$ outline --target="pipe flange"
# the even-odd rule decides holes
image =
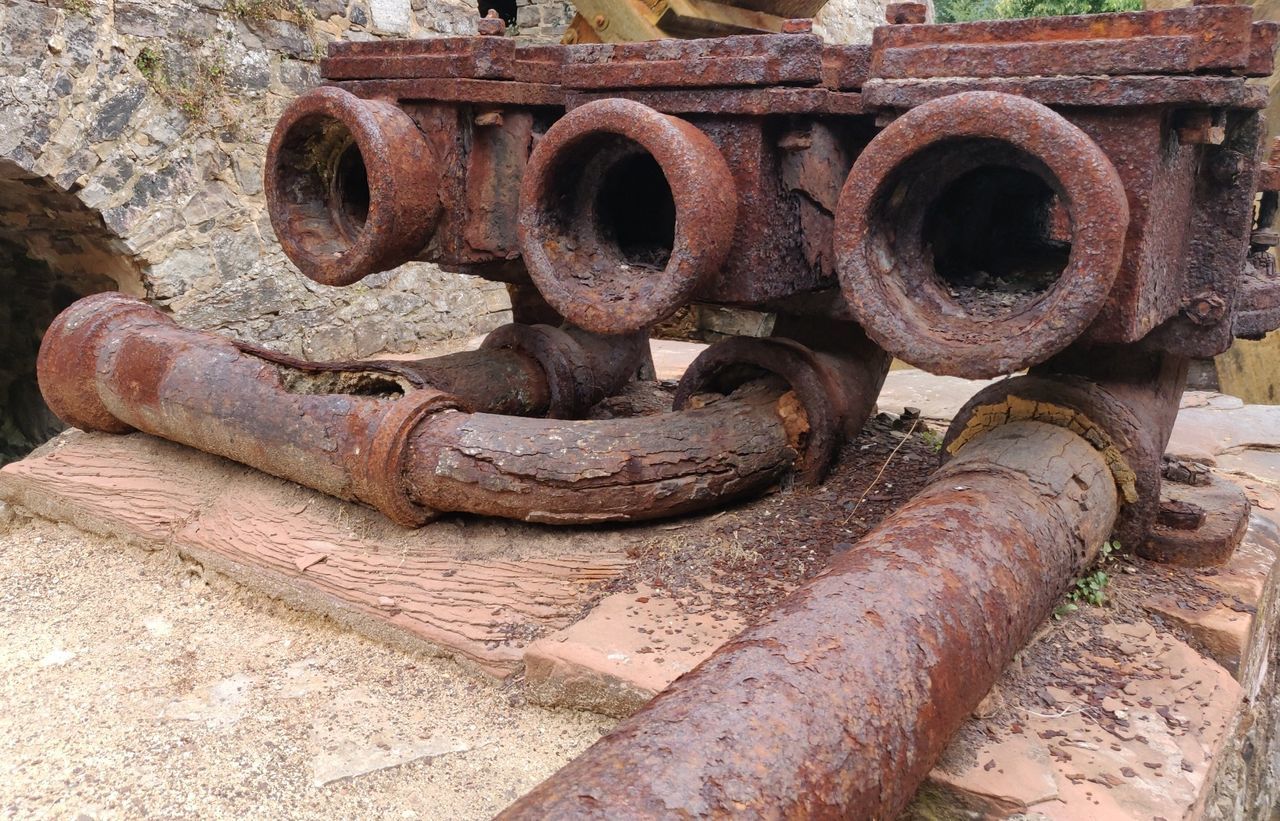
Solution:
[[[265,186],[271,223],[284,251],[304,275],[326,285],[347,286],[372,273],[397,267],[417,255],[430,239],[442,209],[438,194],[441,173],[424,134],[405,111],[389,101],[363,99],[336,87],[320,87],[298,97],[282,113],[268,147]]]
[[[548,325],[525,325],[516,323],[503,326],[490,333],[481,344],[481,349],[506,349],[515,351],[533,359],[544,372],[548,384],[549,403],[546,418],[565,419],[582,418],[590,408],[595,394],[594,374],[582,347],[565,331]]]
[[[995,383],[978,392],[958,412],[944,438],[944,452],[951,456],[978,434],[1010,421],[1033,420],[1058,425],[1076,432],[1103,454],[1119,488],[1122,505],[1115,532],[1122,545],[1135,549],[1142,544],[1159,508],[1163,446],[1152,433],[1155,426],[1127,402],[1098,383],[1079,376],[1056,375],[1052,378],[1027,375]]]
[[[805,409],[809,430],[801,458],[797,461],[796,475],[807,484],[819,484],[832,465],[844,440],[845,422],[850,410],[839,372],[820,354],[793,340],[774,337],[765,338],[733,337],[710,346],[691,363],[678,385],[673,402],[674,410],[685,410],[695,394],[707,392],[727,394],[755,378],[763,371],[776,375],[787,383]]]
[[[899,358],[927,371],[973,378],[1012,373],[1045,360],[1080,336],[1103,308],[1121,265],[1130,215],[1123,182],[1105,153],[1080,129],[1043,104],[1011,94],[975,90],[939,98],[908,111],[880,132],[859,155],[840,194],[835,217],[834,242],[842,291],[856,318],[877,343]],[[975,249],[991,248],[984,235],[957,227],[960,217],[971,216],[989,231],[1002,224],[995,209],[1013,207],[1042,238],[1033,264],[1011,258],[994,261],[1016,268],[1021,297],[991,284],[1000,280]],[[980,195],[988,211],[954,198]],[[1012,205],[1003,194],[1016,191],[1028,206]],[[1071,246],[1060,272],[1053,278],[1068,239]]]
[[[102,337],[131,325],[174,325],[173,321],[143,301],[114,292],[103,292],[79,300],[58,315],[43,336],[37,360],[37,379],[46,404],[57,417],[69,425],[82,430],[126,434],[135,428],[116,418],[102,402],[97,384],[98,360]]]
[[[736,224],[737,198],[733,176],[722,153],[705,133],[686,121],[624,98],[592,101],[570,111],[547,131],[531,154],[522,183],[519,213],[519,245],[530,276],[548,303],[574,325],[601,334],[631,333],[650,327],[690,301],[697,288],[717,273],[728,257]],[[637,186],[652,195],[655,203],[635,206],[644,199]],[[652,233],[670,227],[670,237]]]
[[[395,523],[407,527],[419,527],[438,517],[437,511],[417,503],[409,492],[405,474],[410,437],[424,420],[442,411],[462,410],[460,403],[450,395],[430,388],[408,391],[402,398],[390,402],[387,411],[375,421],[376,429],[367,452],[352,460],[351,472],[355,496],[378,510]]]

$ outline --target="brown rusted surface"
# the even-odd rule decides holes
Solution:
[[[696,289],[721,266],[727,256],[738,210],[732,178],[724,158],[713,142],[690,123],[627,100],[602,100],[572,110],[544,135],[530,159],[521,190],[520,235],[524,261],[534,282],[550,304],[574,324],[599,333],[630,333],[653,325],[687,303]],[[638,199],[648,207],[638,211],[630,199]]]
[[[952,458],[925,492],[773,613],[508,812],[511,817],[811,816],[893,818],[967,713],[1106,537],[1168,561],[1215,561],[1230,552],[1240,520],[1190,500],[1161,500],[1162,458],[1189,361],[1280,326],[1280,283],[1271,249],[1280,244],[1280,161],[1263,156],[1265,89],[1280,31],[1229,1],[1151,12],[926,26],[922,3],[893,3],[870,45],[824,46],[804,20],[815,0],[745,2],[716,25],[784,34],[617,44],[622,18],[576,18],[563,46],[517,47],[497,19],[482,21],[480,37],[335,45],[321,67],[328,84],[288,107],[269,147],[266,191],[284,251],[314,280],[342,285],[413,259],[509,284],[517,323],[490,334],[481,350],[413,362],[307,363],[176,327],[160,314],[121,297],[96,297],[69,308],[48,333],[38,367],[49,405],[69,422],[95,430],[146,430],[372,506],[408,526],[450,510],[577,525],[678,515],[772,488],[791,471],[816,482],[872,408],[891,354],[935,372],[974,377],[1032,371],[985,388],[960,412],[945,441]],[[584,422],[614,409],[597,405],[650,370],[647,329],[692,302],[772,314],[773,338],[728,340],[706,350],[679,384],[672,413]],[[700,0],[675,0],[659,14],[670,31],[699,32]]]
[[[648,359],[648,338],[641,334],[606,337],[570,327],[564,330],[548,325],[528,325],[512,324],[496,330],[487,337],[482,346],[483,351],[514,351],[537,363],[541,370],[548,397],[545,413],[524,415],[543,415],[553,418],[570,419],[583,417],[591,407],[606,397],[614,394],[635,377],[638,370]]]
[[[854,312],[873,338],[898,358],[934,372],[981,378],[1010,373],[1047,358],[1075,340],[1100,311],[1120,266],[1129,214],[1123,184],[1109,160],[1087,135],[1047,107],[1020,97],[988,92],[967,92],[921,105],[894,121],[860,153],[842,192],[836,215],[835,242],[843,289]],[[1043,200],[1016,202],[1017,209],[1051,208],[1059,201],[1071,216],[1072,235],[1065,265],[1059,248],[1047,244],[1038,249],[1042,259],[1011,258],[1023,248],[1009,249],[1009,257],[992,259],[986,246],[1008,231],[1007,225],[930,225],[931,210],[964,178],[980,180],[973,196],[1015,197],[1028,188]],[[1003,276],[1023,279],[1011,304],[999,301],[1007,292],[967,278],[964,269],[983,255],[1008,268]],[[977,207],[989,211],[999,205],[987,200]],[[944,258],[957,269],[938,270]],[[1003,274],[997,270],[982,270],[989,279]]]
[[[540,416],[546,414],[551,405],[549,388],[542,366],[532,357],[508,350],[465,351],[423,359],[314,362],[290,356],[255,345],[237,341],[238,349],[255,357],[282,365],[309,376],[317,386],[327,380],[335,392],[359,379],[361,374],[381,374],[407,387],[433,389],[452,395],[466,410],[521,416]]]
[[[385,40],[362,42],[335,42],[329,44],[327,57],[321,61],[321,71],[325,77],[334,80],[421,78],[515,79],[516,49],[515,40],[501,37],[480,36],[464,38]]]
[[[391,269],[411,259],[431,237],[441,206],[435,193],[440,181],[437,160],[412,119],[401,109],[385,101],[363,100],[336,88],[319,88],[294,100],[281,116],[268,148],[265,183],[271,222],[286,253],[308,277],[328,285],[347,285],[378,271]]]
[[[802,455],[797,465],[797,473],[800,480],[815,484],[825,477],[846,437],[859,431],[872,412],[890,363],[888,355],[863,337],[861,342],[837,353],[815,351],[797,341],[778,337],[761,339],[737,337],[712,345],[692,363],[679,383],[673,403],[674,409],[683,409],[708,392],[726,394],[766,372],[786,381],[805,410],[807,428],[802,443]]]
[[[1170,483],[1163,488],[1159,514],[1150,532],[1137,551],[1142,557],[1155,561],[1191,567],[1219,565],[1228,560],[1242,541],[1248,527],[1250,504],[1243,490],[1232,482],[1220,478],[1205,487]]]
[[[299,369],[263,359],[216,335],[183,329],[146,304],[112,294],[83,299],[61,315],[46,334],[42,348],[41,386],[50,403],[87,428],[119,432],[136,429],[228,458],[339,497],[368,503],[402,526],[420,525],[446,510],[563,524],[641,520],[685,513],[769,487],[792,468],[798,449],[793,401],[782,386],[758,381],[703,409],[618,420],[567,422],[465,412],[456,399],[436,389],[408,387],[387,373],[368,371],[338,374],[313,368]],[[607,355],[599,340],[585,338],[584,362]],[[616,377],[617,365],[599,365],[603,378]],[[607,358],[635,362],[635,353]]]
[[[566,108],[572,109],[589,102],[622,96],[668,114],[700,114],[760,116],[790,114],[819,114],[860,115],[866,113],[860,95],[853,93],[839,93],[820,88],[794,87],[769,87],[765,88],[728,88],[710,94],[692,89],[643,89],[621,93],[615,91],[603,92],[570,92],[565,99]]]
[[[1072,350],[1034,369],[1030,374],[995,383],[980,391],[957,413],[943,443],[950,453],[966,435],[1015,419],[1030,418],[1062,425],[1085,436],[1105,454],[1122,490],[1122,507],[1114,535],[1124,546],[1132,548],[1142,543],[1155,518],[1159,503],[1164,450],[1173,426],[1186,378],[1187,360],[1126,348]]]
[[[784,34],[729,37],[699,40],[665,40],[641,43],[599,44],[576,46],[568,50],[561,80],[566,87],[580,89],[624,89],[642,87],[696,87],[782,85],[814,85],[820,80],[822,43],[818,36],[803,34]]]
[[[553,420],[517,419],[481,414],[441,414],[416,432],[408,454],[407,479],[420,503],[439,510],[455,510],[554,524],[635,521],[682,514],[758,491],[771,485],[790,469],[798,453],[783,424],[783,389],[759,383],[741,388],[735,395],[699,409],[637,418],[566,423]]]
[[[1200,105],[1252,109],[1264,109],[1267,102],[1265,88],[1246,84],[1243,78],[1204,76],[1151,76],[1102,78],[1086,77],[1043,77],[978,79],[894,80],[869,79],[862,86],[863,95],[867,105],[898,109],[910,108],[932,100],[971,90],[986,90],[1023,96],[1050,106],[1077,106],[1083,99],[1096,106],[1123,107],[1162,105]]]
[[[1212,70],[1226,72],[1243,71],[1250,65],[1252,8],[1245,5],[1218,5],[1156,11],[1047,18],[1034,18],[927,26],[888,26],[875,30],[872,72],[883,78],[982,77],[1035,76],[1073,74],[1173,74]]]
[[[955,731],[1106,538],[1117,511],[1116,488],[1101,455],[1075,433],[1042,423],[1020,422],[995,430],[968,445],[920,494],[766,616],[501,815],[503,819],[658,817],[788,817],[895,818]]]

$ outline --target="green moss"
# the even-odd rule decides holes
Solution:
[[[303,0],[229,0],[226,8],[232,14],[250,23],[260,23],[283,16],[292,18],[306,29],[313,27],[315,18],[313,13]]]
[[[203,122],[213,106],[222,104],[227,99],[224,87],[227,67],[225,54],[220,50],[207,54],[193,53],[188,60],[178,64],[172,55],[153,47],[143,47],[134,60],[135,67],[156,93],[194,122]]]

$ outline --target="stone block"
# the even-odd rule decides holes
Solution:
[[[745,626],[739,615],[712,609],[697,613],[643,586],[633,593],[618,593],[601,600],[587,617],[559,633],[533,643],[525,652],[526,683],[531,700],[545,705],[589,710],[615,716],[629,715],[685,672],[692,669]]]

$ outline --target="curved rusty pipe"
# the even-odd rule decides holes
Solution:
[[[896,819],[959,726],[1107,538],[1117,514],[1117,489],[1104,457],[1083,438],[1063,427],[1028,421],[1001,426],[967,443],[922,492],[761,619],[501,815],[502,819],[726,818],[730,817]]]
[[[574,324],[599,333],[631,333],[650,327],[689,302],[696,289],[716,273],[728,257],[737,217],[737,195],[733,176],[721,151],[706,134],[688,122],[630,100],[618,98],[593,101],[577,107],[556,122],[534,148],[520,188],[519,245],[530,276],[549,305]]]
[[[790,469],[796,458],[794,413],[783,419],[782,388],[759,382],[701,410],[619,420],[566,422],[462,412],[456,399],[433,389],[407,390],[397,381],[379,373],[355,373],[337,394],[333,383],[250,354],[223,337],[181,328],[147,304],[116,294],[100,294],[79,301],[58,316],[44,337],[37,366],[41,389],[52,411],[78,428],[122,433],[135,429],[220,455],[339,497],[369,503],[400,524],[417,526],[448,510],[565,524],[646,519],[691,511],[768,487]]]

